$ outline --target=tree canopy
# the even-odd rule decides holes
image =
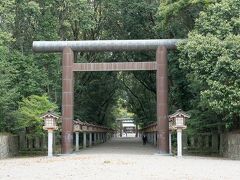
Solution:
[[[27,134],[32,135],[37,135],[39,136],[43,134],[43,128],[42,128],[44,123],[42,118],[41,117],[42,115],[50,110],[53,111],[57,111],[57,105],[54,103],[50,102],[47,96],[46,95],[40,96],[34,95],[32,95],[26,98],[23,98],[22,102],[19,103],[19,108],[15,113],[16,118],[17,116],[18,121],[17,125],[19,126],[17,128],[21,130],[21,129],[26,128],[26,130]]]
[[[204,121],[206,126],[208,126],[213,123],[224,127],[222,128],[233,129],[239,128],[240,112],[240,98],[239,94],[240,84],[240,56],[239,58],[240,50],[240,18],[239,14],[240,10],[240,1],[236,0],[231,1],[222,1],[222,2],[210,5],[205,11],[201,12],[199,17],[196,21],[194,30],[189,34],[187,43],[181,44],[179,45],[180,55],[180,65],[187,73],[187,78],[190,83],[190,88],[197,90],[198,101],[194,103],[196,104],[201,113],[206,110],[207,112],[211,111],[211,114],[215,114],[215,118],[213,120],[211,115],[201,120]]]
[[[180,108],[192,114],[189,131],[193,132],[204,132],[239,128],[240,80],[239,43],[240,21],[239,16],[240,0],[164,0],[160,1],[154,0],[70,0],[1,0],[0,6],[0,131],[17,132],[20,127],[30,127],[32,122],[38,114],[33,112],[33,116],[26,116],[26,121],[22,121],[23,104],[30,101],[29,109],[34,112],[35,103],[30,100],[40,98],[40,102],[47,101],[48,106],[44,103],[40,104],[42,111],[51,104],[61,112],[61,56],[57,54],[37,54],[32,52],[32,40],[87,40],[110,39],[139,39],[188,38],[188,41],[178,45],[178,50],[169,52],[168,58],[169,64],[169,109],[171,113]],[[74,118],[78,118],[84,121],[92,122],[113,127],[117,117],[131,114],[137,123],[143,125],[156,121],[156,74],[153,70],[143,72],[83,72],[75,73],[74,112]],[[155,52],[131,52],[83,53],[75,53],[75,62],[110,62],[155,61]]]

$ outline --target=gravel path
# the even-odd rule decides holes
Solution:
[[[240,161],[227,160],[223,159],[200,157],[195,157],[187,156],[182,158],[178,158],[169,156],[161,156],[156,154],[156,149],[150,145],[143,146],[140,139],[132,138],[124,138],[120,139],[115,139],[110,142],[92,147],[72,155],[49,158],[45,157],[23,158],[16,158],[1,160],[0,163],[0,179],[15,179],[13,180],[30,179],[36,180],[45,179],[66,179],[103,180],[101,179],[108,180],[145,180],[152,179],[156,180],[165,179],[188,179],[211,180],[209,179],[223,180],[240,179]]]

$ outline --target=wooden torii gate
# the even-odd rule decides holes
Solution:
[[[73,151],[72,145],[73,137],[73,117],[74,95],[74,72],[81,71],[124,71],[147,70],[152,70],[156,71],[157,109],[157,143],[160,154],[169,154],[169,142],[168,105],[168,77],[167,73],[168,69],[167,62],[167,53],[168,49],[176,49],[176,43],[181,39],[154,39],[152,40],[103,40],[81,41],[33,41],[33,50],[36,52],[62,52],[63,57],[62,62],[62,71],[63,69],[62,78],[62,153],[67,154]],[[146,62],[123,62],[101,63],[74,63],[74,52],[85,52],[108,51],[148,51],[150,50],[156,50],[156,61]]]

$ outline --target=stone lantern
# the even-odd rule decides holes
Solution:
[[[182,156],[182,130],[187,128],[186,124],[184,123],[186,123],[186,119],[190,118],[190,115],[189,115],[180,109],[178,110],[174,113],[175,114],[169,115],[169,119],[172,123],[172,128],[177,130],[177,156],[180,157]]]
[[[57,125],[57,121],[60,117],[57,115],[49,111],[50,112],[48,112],[42,116],[40,117],[44,120],[44,124],[43,129],[48,131],[48,157],[52,157],[53,155],[53,131],[58,129]]]

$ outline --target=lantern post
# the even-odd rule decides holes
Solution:
[[[57,121],[60,117],[49,111],[50,112],[48,112],[42,116],[40,117],[44,120],[44,124],[43,129],[48,131],[48,157],[52,157],[53,155],[53,131],[58,129],[57,122]]]
[[[177,155],[178,157],[182,157],[182,130],[187,128],[186,123],[186,119],[190,118],[190,115],[189,115],[180,109],[178,110],[173,114],[169,116],[169,119],[172,123],[172,127],[177,130]]]

